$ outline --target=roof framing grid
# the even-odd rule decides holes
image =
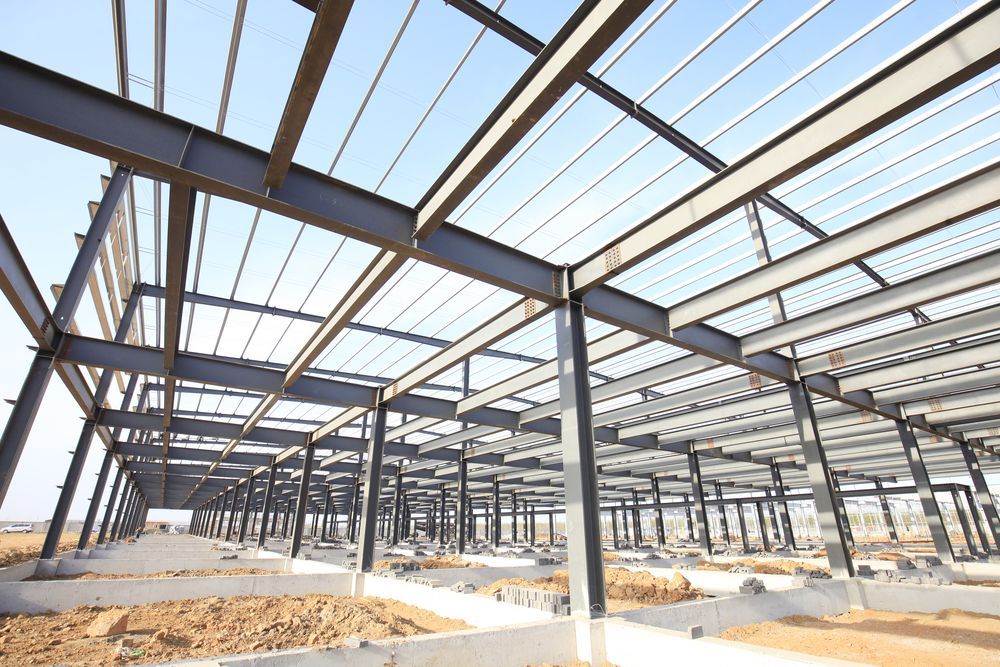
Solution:
[[[129,100],[123,8],[115,2],[120,96],[105,92],[7,54],[0,55],[0,123],[120,163],[94,216],[108,219],[120,293],[153,300],[162,314],[162,347],[131,344],[102,327],[105,341],[70,330],[85,282],[99,300],[93,263],[75,269],[53,312],[46,305],[5,226],[0,242],[0,289],[151,506],[195,508],[244,480],[273,468],[280,498],[304,474],[297,454],[310,445],[321,451],[304,491],[324,499],[330,485],[352,487],[364,472],[370,436],[364,416],[374,409],[393,414],[385,435],[381,476],[394,476],[415,501],[442,486],[490,495],[495,480],[557,508],[565,494],[560,396],[559,361],[512,337],[551,323],[553,309],[581,303],[595,333],[582,350],[589,365],[598,498],[626,498],[656,480],[690,489],[689,454],[703,458],[700,475],[735,490],[738,498],[773,487],[772,466],[787,472],[786,486],[809,486],[802,433],[785,386],[801,382],[816,399],[814,425],[827,450],[827,463],[844,483],[893,483],[911,478],[894,424],[908,423],[932,477],[962,471],[960,446],[973,448],[994,466],[998,399],[996,300],[987,296],[932,322],[923,308],[1000,283],[994,246],[889,284],[873,258],[951,226],[973,225],[1000,205],[1000,162],[989,158],[830,233],[770,193],[773,189],[1000,63],[1000,9],[995,1],[978,3],[728,164],[645,107],[587,71],[651,4],[648,0],[584,2],[546,45],[495,12],[471,0],[453,5],[535,58],[414,207],[406,206],[291,162],[353,3],[302,3],[315,17],[269,153],[221,135],[224,108],[215,133],[163,113],[165,2],[157,10],[155,110]],[[581,261],[566,267],[446,221],[577,82],[714,174]],[[197,193],[230,199],[374,246],[378,251],[325,316],[263,303],[202,293],[188,279]],[[621,288],[651,258],[736,210],[756,202],[818,239],[666,307]],[[366,323],[363,312],[411,259],[504,291],[510,303],[454,339]],[[192,353],[181,335],[186,303],[223,308],[317,325],[285,362]],[[116,236],[126,190],[134,208],[133,176],[169,184],[164,284],[126,278],[129,255],[137,260],[138,239]],[[731,333],[718,318],[851,266],[876,282],[876,290],[832,297],[829,304],[769,325]],[[401,372],[324,367],[324,355],[346,330],[429,347]],[[146,377],[136,408],[97,405],[85,374],[98,367]],[[491,380],[466,394],[448,374],[471,358],[487,358],[502,365]],[[860,339],[799,358],[793,346],[856,330]],[[110,304],[116,306],[103,235],[85,239],[79,258],[102,256]],[[898,330],[859,329],[907,311],[921,324]],[[221,107],[227,106],[236,60],[232,44]],[[604,370],[633,355],[640,360],[623,372]],[[204,209],[197,261],[199,268],[208,213]],[[238,11],[232,39],[237,45],[244,17]]]

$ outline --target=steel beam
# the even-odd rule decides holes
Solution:
[[[680,239],[712,223],[745,202],[794,177],[838,151],[879,130],[945,92],[1000,63],[1000,48],[993,36],[1000,31],[1000,10],[989,2],[945,24],[904,51],[896,59],[843,90],[803,118],[796,121],[720,173],[696,187],[571,269],[571,288],[579,294],[625,272]]]
[[[601,55],[620,37],[648,6],[651,0],[596,0],[582,4],[536,58],[458,154],[420,202],[414,237],[425,240],[505,156],[558,101]]]
[[[143,174],[190,186],[201,192],[232,199],[403,254],[524,295],[551,302],[557,301],[553,279],[558,266],[446,223],[418,246],[412,239],[415,211],[293,163],[281,189],[273,189],[261,184],[269,157],[265,152],[11,56],[0,53],[0,123],[131,166]]]
[[[315,17],[278,126],[263,181],[268,187],[281,188],[314,103],[333,57],[337,45],[353,5],[353,0],[332,0],[324,2],[319,2]]]

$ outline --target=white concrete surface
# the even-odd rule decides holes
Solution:
[[[839,614],[849,611],[851,604],[845,582],[837,580],[819,581],[814,586],[788,589],[755,595],[739,595],[701,600],[620,612],[614,615],[625,620],[650,626],[684,632],[691,626],[701,625],[706,635],[717,635],[727,628],[772,620],[795,614],[818,616]]]

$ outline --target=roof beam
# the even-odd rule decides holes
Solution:
[[[929,189],[906,201],[879,212],[841,232],[774,260],[756,269],[670,307],[670,325],[676,329],[697,323],[778,292],[866,257],[990,210],[1000,204],[1000,160],[994,160],[984,165],[968,171],[945,183]]]
[[[1000,45],[994,37],[1000,32],[1000,5],[985,2],[976,9],[953,20],[914,45],[896,59],[876,69],[741,158],[586,259],[571,268],[571,289],[577,292],[589,290],[630,269],[679,240],[704,227],[741,205],[813,166],[830,155],[889,124],[945,92],[1000,63]]]
[[[563,95],[612,44],[619,38],[650,4],[652,0],[593,0],[581,4],[579,8],[535,59],[455,158],[420,202],[414,237],[418,239],[426,239],[503,158],[558,101]]]
[[[313,22],[275,137],[263,181],[268,187],[281,188],[284,182],[303,131],[353,5],[353,0],[325,0],[319,4]]]
[[[554,303],[562,297],[559,280],[562,270],[551,263],[450,224],[443,224],[430,238],[416,245],[412,238],[415,210],[293,163],[282,188],[273,190],[261,184],[269,155],[257,149],[7,54],[0,52],[0,123],[123,164],[129,164],[144,175],[188,185],[204,193],[231,199],[396,252],[523,295]]]

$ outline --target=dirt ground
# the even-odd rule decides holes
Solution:
[[[105,665],[114,662],[119,654],[122,640],[130,641],[134,655],[127,663],[147,663],[306,646],[339,646],[347,636],[375,639],[468,629],[463,621],[444,618],[422,609],[387,599],[308,595],[293,597],[244,596],[222,599],[218,597],[164,602],[128,607],[80,607],[66,612],[31,616],[0,616],[0,665],[52,664]],[[128,629],[122,634],[106,637],[88,637],[87,629],[105,609],[120,609],[128,612]]]
[[[793,575],[797,568],[814,569],[820,569],[830,574],[829,568],[815,568],[799,562],[780,559],[757,560],[749,559],[740,559],[729,562],[721,562],[713,563],[700,559],[696,564],[696,570],[710,570],[727,572],[731,568],[735,566],[744,566],[753,568],[754,573],[761,574]]]
[[[721,638],[815,655],[892,667],[909,667],[913,665],[949,667],[977,667],[1000,664],[1000,617],[948,609],[935,614],[889,612],[872,610],[858,610],[832,617],[791,616],[776,621],[731,628],[721,634]]]
[[[699,599],[703,598],[703,590],[693,587],[679,572],[674,574],[673,578],[657,577],[647,572],[635,572],[615,567],[605,567],[605,583],[608,601],[608,612],[612,613],[646,607]],[[550,577],[544,577],[528,580],[517,578],[505,578],[478,589],[478,593],[493,596],[505,585],[514,585],[569,594],[568,571],[558,570]]]
[[[420,569],[476,568],[486,567],[483,564],[471,562],[454,555],[446,555],[444,556],[434,556],[428,557],[421,561],[417,561],[406,557],[401,557],[382,559],[375,561],[372,566],[373,571],[384,570],[391,569],[391,563],[416,563]]]
[[[431,556],[419,562],[421,569],[439,569],[462,568],[481,568],[486,566],[480,563],[468,561],[455,555],[445,555],[443,556]]]
[[[45,539],[45,532],[33,532],[35,533],[0,534],[0,567],[7,567],[38,558]],[[80,534],[65,533],[57,548],[57,552],[76,549]],[[96,539],[96,535],[91,539]]]
[[[286,574],[283,572],[247,567],[219,569],[199,569],[164,571],[144,574],[119,574],[84,572],[86,573],[49,576],[31,576],[25,581],[76,580],[146,579],[227,576],[244,576],[277,575]]]
[[[1000,580],[955,580],[954,584],[971,586],[992,587],[1000,588]]]

